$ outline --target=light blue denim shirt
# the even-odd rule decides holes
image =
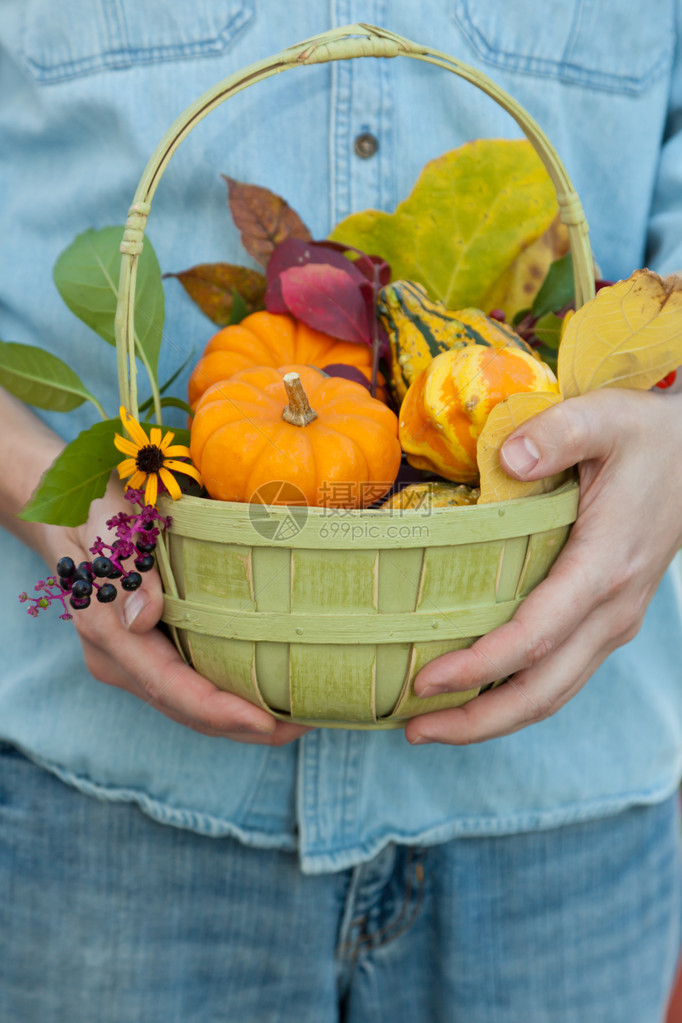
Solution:
[[[329,27],[359,21],[380,24],[479,66],[520,101],[547,132],[564,160],[585,205],[595,254],[605,277],[621,278],[646,262],[665,273],[682,267],[682,60],[678,51],[682,6],[675,0],[651,0],[644,16],[639,0],[447,0],[392,0],[311,0],[290,5],[259,0],[195,0],[189,5],[142,0],[4,0],[0,9],[0,338],[41,345],[72,363],[112,415],[117,407],[114,353],[68,312],[53,286],[51,268],[59,252],[82,230],[122,222],[148,155],[172,121],[198,94],[234,70]],[[169,720],[125,692],[95,682],[85,670],[74,628],[45,613],[33,621],[16,596],[46,572],[39,559],[6,534],[0,540],[2,635],[0,679],[0,734],[79,789],[103,798],[134,801],[158,820],[215,836],[234,835],[252,845],[298,849],[304,871],[316,872],[343,868],[369,857],[389,841],[431,843],[459,835],[504,834],[611,814],[633,803],[659,800],[675,788],[682,763],[682,633],[676,576],[666,575],[637,638],[612,655],[580,693],[551,719],[510,736],[467,748],[409,747],[401,732],[315,731],[288,747],[274,750],[201,736]],[[365,59],[297,70],[271,79],[229,100],[196,129],[172,160],[154,202],[147,230],[165,272],[213,261],[247,262],[227,211],[222,174],[269,187],[287,198],[319,238],[351,211],[371,207],[390,210],[407,194],[425,161],[474,137],[518,137],[518,127],[490,99],[442,70],[408,60]],[[214,329],[169,279],[162,379],[203,346]],[[86,408],[66,416],[45,416],[67,438],[92,421]],[[354,138],[367,130],[379,140],[376,155],[362,160],[354,153]]]

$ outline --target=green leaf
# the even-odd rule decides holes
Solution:
[[[228,325],[232,325],[240,323],[248,314],[249,310],[246,303],[237,290],[233,287],[232,292],[232,305]]]
[[[165,394],[182,372],[189,364],[194,362],[195,353],[194,346],[189,355],[172,375],[166,381],[160,388],[158,392],[162,395]]]
[[[563,320],[552,313],[548,313],[538,319],[533,328],[533,333],[543,345],[553,350],[558,350],[561,336],[561,332]]]
[[[73,527],[86,521],[92,501],[103,496],[111,473],[122,457],[114,446],[114,434],[123,430],[119,419],[111,419],[96,424],[78,435],[61,453],[49,469],[44,473],[36,490],[28,503],[19,514],[20,519]]]
[[[189,429],[185,428],[173,428],[174,437],[172,444],[180,444],[189,447],[191,434]]]
[[[189,355],[173,374],[166,381],[159,389],[159,395],[163,395],[172,385],[185,368],[194,360],[194,348],[193,348]],[[151,396],[138,406],[138,418],[150,409],[154,403],[154,398]],[[162,401],[159,403],[163,406],[164,402]]]
[[[118,225],[97,230],[91,229],[79,235],[75,240],[58,258],[53,271],[54,280],[61,296],[71,311],[111,345],[115,345],[114,321],[117,302],[121,259],[120,246],[124,229]],[[136,342],[140,358],[148,365],[155,381],[164,320],[164,295],[159,264],[149,239],[145,237],[144,246],[138,260],[135,306]]]
[[[532,304],[531,313],[534,317],[542,318],[545,314],[559,310],[574,300],[574,281],[572,259],[570,252],[552,263],[545,279]]]
[[[166,396],[161,398],[161,407],[172,407],[177,408],[187,413],[188,415],[193,416],[194,412],[187,402],[179,398],[171,396]]]
[[[194,412],[188,403],[179,398],[171,396],[165,396],[160,399],[160,403],[162,407],[172,407],[180,409],[188,414],[188,415],[193,416]],[[147,408],[151,409],[150,403],[145,403]],[[147,422],[151,415],[151,410],[150,413],[146,418]],[[171,429],[176,433],[176,428],[172,427]],[[140,410],[142,412],[142,406]]]
[[[369,253],[379,253],[391,266],[393,279],[408,279],[423,284],[432,299],[439,299],[452,310],[471,306],[486,309],[486,296],[521,254],[550,227],[558,211],[554,189],[545,168],[527,140],[478,139],[427,163],[409,197],[399,205],[394,215],[372,209],[348,217],[335,228],[330,238]]]
[[[530,315],[530,307],[526,307],[517,311],[514,315],[511,320],[511,327],[516,328],[521,321],[527,316]]]
[[[20,400],[36,407],[50,411],[67,412],[79,407],[84,401],[89,400],[101,411],[101,406],[70,367],[60,359],[46,350],[30,345],[0,341],[0,385]]]

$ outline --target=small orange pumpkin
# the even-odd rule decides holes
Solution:
[[[291,504],[291,489],[296,486],[309,506],[365,507],[386,494],[395,480],[401,461],[397,416],[385,405],[375,398],[359,383],[336,377],[329,377],[319,370],[302,364],[279,367],[255,367],[244,369],[208,388],[198,402],[191,428],[190,452],[210,495],[218,500],[248,502],[255,499],[274,504]],[[280,483],[290,484],[288,488],[272,487]],[[272,495],[263,500],[263,492]]]
[[[435,471],[446,479],[463,483],[475,483],[479,474],[476,456],[478,437],[492,408],[510,394],[528,391],[559,392],[558,383],[551,369],[544,363],[522,349],[485,347],[477,344],[470,344],[462,348],[448,351],[436,356],[416,378],[409,388],[400,409],[400,441],[410,464],[417,468]]]
[[[368,345],[343,341],[316,330],[289,315],[259,311],[246,317],[238,324],[230,325],[222,329],[211,338],[191,375],[189,383],[189,403],[193,407],[209,386],[218,381],[228,379],[237,371],[252,366],[266,366],[274,368],[290,364],[306,364],[322,369],[326,366],[340,363],[357,367],[370,381],[372,369],[372,350]]]

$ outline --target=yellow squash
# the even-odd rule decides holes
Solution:
[[[466,483],[476,482],[479,475],[476,459],[476,448],[478,437],[492,408],[510,394],[533,391],[558,393],[558,384],[552,370],[533,355],[516,348],[495,348],[473,344],[437,355],[419,375],[409,389],[400,409],[400,442],[412,466],[436,472],[446,479]]]

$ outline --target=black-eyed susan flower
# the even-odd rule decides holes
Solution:
[[[157,499],[159,479],[174,501],[182,496],[180,487],[173,474],[178,472],[190,476],[201,485],[201,477],[194,465],[175,459],[191,457],[189,449],[183,445],[171,445],[175,433],[168,431],[162,439],[162,429],[152,426],[149,437],[137,420],[121,406],[120,415],[123,426],[131,440],[116,434],[114,441],[116,448],[127,456],[117,467],[120,480],[127,478],[126,488],[144,489],[144,500],[147,505],[154,505]]]

